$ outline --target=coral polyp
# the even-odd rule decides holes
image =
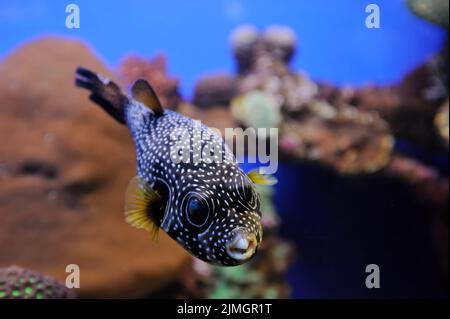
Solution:
[[[53,278],[34,271],[33,271],[16,266],[12,266],[5,268],[0,268],[0,299],[70,299],[75,298],[75,293]]]

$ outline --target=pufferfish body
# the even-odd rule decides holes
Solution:
[[[242,264],[253,257],[262,239],[262,232],[259,196],[255,189],[255,184],[269,185],[275,182],[272,177],[260,174],[257,170],[245,174],[240,168],[232,152],[222,138],[213,130],[195,120],[170,110],[164,110],[150,85],[144,80],[137,80],[131,88],[132,95],[128,96],[114,83],[89,70],[79,67],[76,72],[76,85],[91,91],[90,99],[99,105],[115,119],[129,128],[135,144],[137,160],[137,176],[132,179],[126,192],[125,207],[125,219],[131,226],[148,230],[155,239],[160,228],[192,254],[202,260],[216,265],[231,266]]]

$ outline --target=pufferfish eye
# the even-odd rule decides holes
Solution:
[[[257,204],[258,198],[256,192],[255,193],[251,187],[246,187],[244,192],[245,194],[246,201],[250,207],[251,208],[253,209],[257,209]]]
[[[200,227],[204,225],[208,219],[209,215],[209,208],[207,204],[203,199],[196,197],[191,197],[188,202],[187,207],[187,218],[190,223],[195,226]]]

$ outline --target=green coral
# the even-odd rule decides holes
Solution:
[[[232,108],[231,110],[234,117],[237,121],[248,127],[257,128],[277,128],[281,119],[280,107],[271,96],[261,91],[252,91],[250,92],[239,96],[232,101]]]

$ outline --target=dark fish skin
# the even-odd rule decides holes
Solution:
[[[245,258],[238,258],[241,252],[236,253],[230,252],[230,243],[236,243],[243,236],[254,236],[257,246],[262,239],[260,200],[254,184],[240,168],[232,152],[222,138],[213,130],[195,120],[170,110],[165,110],[160,114],[133,98],[117,92],[118,86],[88,70],[82,68],[78,73],[77,85],[92,91],[91,99],[103,108],[118,121],[127,125],[131,132],[136,148],[138,177],[163,196],[164,209],[157,223],[166,233],[192,254],[200,259],[213,264],[228,266],[238,265],[250,259],[256,250]]]

